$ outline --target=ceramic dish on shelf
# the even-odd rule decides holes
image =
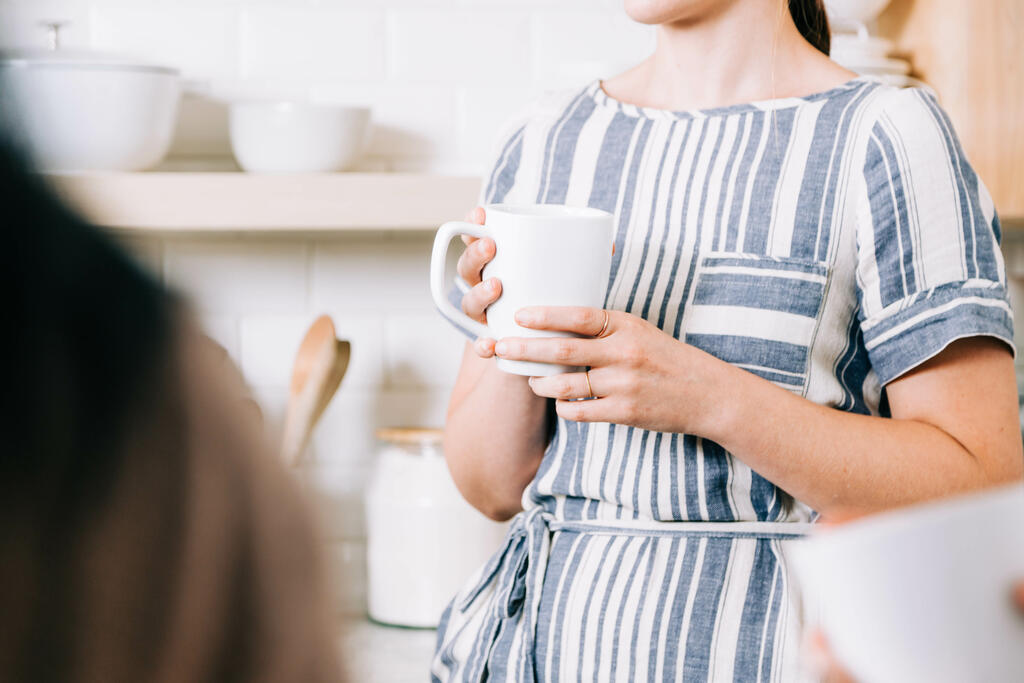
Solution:
[[[866,32],[866,27],[889,5],[891,0],[824,0],[830,23],[861,28]]]
[[[833,60],[845,67],[860,74],[891,75],[907,75],[911,71],[910,63],[904,60],[883,58],[884,59],[845,59],[841,56],[832,56]]]
[[[893,41],[875,36],[836,32],[831,36],[831,55],[841,54],[848,55],[856,55],[863,58],[887,58],[895,48]]]
[[[51,172],[107,171],[141,171],[155,166],[166,156],[175,130],[181,90],[179,72],[174,69],[118,56],[92,52],[65,50],[60,47],[60,22],[45,24],[50,32],[50,50],[25,50],[0,54],[0,120],[16,142],[24,147],[40,170]]]
[[[290,101],[254,101],[237,101],[230,106],[230,138],[235,157],[243,170],[255,173],[325,173],[349,170],[357,160],[363,151],[370,120],[370,109],[363,107],[324,105]]]

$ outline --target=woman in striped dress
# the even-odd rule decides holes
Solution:
[[[659,24],[657,50],[645,63],[616,78],[542,100],[508,130],[485,190],[484,202],[586,205],[615,213],[618,229],[605,309],[523,309],[518,320],[524,326],[579,333],[579,340],[477,339],[468,346],[449,410],[445,447],[453,477],[468,500],[495,519],[514,519],[504,547],[455,598],[440,624],[434,680],[788,681],[798,677],[802,616],[786,549],[819,516],[867,512],[1022,477],[1012,353],[1012,325],[995,211],[934,97],[924,90],[886,87],[844,71],[827,59],[827,25],[819,3],[781,0],[626,0],[627,12],[640,21]],[[460,274],[474,287],[460,300],[464,311],[482,321],[501,283],[481,280],[480,269],[494,255],[493,241],[473,242],[460,262]],[[589,366],[589,373],[531,379],[503,374],[488,360],[491,356]]]

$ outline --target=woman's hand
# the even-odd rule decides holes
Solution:
[[[617,423],[659,431],[702,434],[710,423],[716,403],[714,388],[721,385],[731,367],[710,355],[677,340],[641,318],[624,312],[578,307],[528,307],[517,312],[516,319],[522,327],[576,333],[586,338],[502,339],[497,343],[495,352],[500,358],[590,367],[590,371],[531,378],[530,385],[536,395],[557,399],[556,408],[559,416],[572,421]],[[593,397],[597,400],[573,400]]]
[[[486,326],[486,309],[500,297],[502,289],[500,281],[496,278],[491,278],[486,281],[482,281],[482,270],[495,256],[496,246],[493,240],[489,238],[478,239],[464,234],[462,238],[467,248],[458,261],[457,268],[458,275],[471,287],[462,298],[461,307],[465,314]],[[482,358],[491,358],[494,354],[494,339],[478,338],[473,344],[474,352]],[[466,218],[467,222],[483,225],[486,219],[485,210],[481,207],[476,207]]]

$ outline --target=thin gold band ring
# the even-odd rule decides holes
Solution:
[[[604,316],[604,320],[602,328],[596,336],[598,338],[603,337],[609,325],[610,321],[610,316],[608,310],[603,310]]]
[[[591,382],[589,375],[589,369],[585,373],[587,384],[588,394],[589,392],[589,398],[596,398],[592,389]]]

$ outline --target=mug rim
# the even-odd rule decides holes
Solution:
[[[614,216],[610,212],[590,207],[580,207],[557,204],[516,204],[501,203],[487,205],[483,208],[488,215],[492,212],[523,218],[606,218]]]

